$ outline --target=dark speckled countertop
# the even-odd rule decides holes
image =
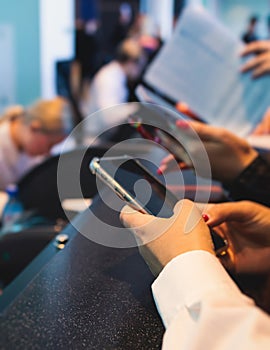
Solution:
[[[6,310],[0,317],[0,349],[127,349],[160,349],[164,330],[153,301],[150,288],[153,277],[142,259],[138,253],[137,248],[110,248],[94,243],[80,234],[70,225],[66,230],[74,235],[73,239],[69,241],[65,249],[56,254]],[[99,199],[94,202],[94,208],[106,215],[107,220],[115,221],[115,216],[105,212],[102,203]],[[92,230],[97,229],[92,223],[93,217],[87,213],[82,213],[78,220],[82,220]],[[110,193],[106,194],[110,201],[114,200]]]

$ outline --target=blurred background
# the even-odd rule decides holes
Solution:
[[[57,94],[66,94],[62,91],[68,88],[66,79],[71,80],[71,88],[78,93],[78,87],[86,77],[89,81],[100,67],[112,59],[115,45],[131,30],[134,35],[146,35],[145,45],[151,45],[149,38],[153,37],[164,42],[170,37],[175,19],[178,17],[184,5],[188,3],[200,3],[219,18],[238,36],[242,36],[246,29],[251,16],[256,16],[256,34],[260,39],[269,38],[269,26],[270,0],[264,0],[194,0],[132,0],[128,1],[114,0],[0,0],[0,106],[0,113],[8,106],[14,104],[26,105],[39,98],[51,98]]]

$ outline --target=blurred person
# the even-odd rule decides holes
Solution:
[[[257,16],[253,16],[249,19],[247,31],[243,34],[242,39],[245,43],[249,43],[258,40],[258,38],[256,32],[256,27],[258,22],[258,18]]]
[[[98,113],[98,117],[92,116],[93,112],[101,111],[106,108],[128,102],[130,92],[128,86],[128,82],[136,80],[140,75],[145,62],[143,51],[140,45],[136,40],[130,39],[126,39],[118,48],[116,58],[112,61],[100,69],[95,76],[90,87],[89,96],[88,101],[82,104],[82,109],[85,116],[91,116],[87,121],[85,127],[85,132],[87,136],[96,137],[104,128],[108,128],[118,122],[123,122],[127,115],[121,115],[117,114],[113,119],[108,120],[102,113]]]
[[[138,14],[135,19],[133,24],[129,32],[130,37],[135,38],[139,41],[145,52],[148,58],[147,63],[148,64],[150,63],[163,44],[160,34],[160,28],[155,24],[154,24],[152,20],[144,14]]]
[[[247,199],[270,206],[270,164],[245,140],[235,135],[224,128],[216,127],[195,121],[189,122],[181,120],[177,124],[181,138],[181,132],[190,136],[190,141],[195,141],[187,143],[187,152],[192,160],[200,164],[200,150],[201,144],[194,139],[194,131],[203,144],[209,159],[213,179],[221,181],[230,194],[231,198],[236,200]],[[174,166],[175,162],[173,156],[169,155],[162,161],[158,172],[160,173],[172,170],[176,170]],[[187,165],[180,161],[179,165],[180,169],[186,169]],[[205,176],[200,171],[200,166],[196,168],[198,175]]]
[[[99,23],[97,19],[93,18],[85,22],[77,20],[75,39],[76,37],[75,46],[75,62],[78,66],[76,70],[78,75],[78,87],[76,93],[78,100],[89,84],[92,78],[98,69],[100,65],[99,58],[100,45],[99,44],[99,36],[98,32],[99,28]],[[74,73],[74,66],[73,71]]]
[[[144,28],[144,24],[146,20],[146,15],[141,13],[138,13],[134,19],[133,23],[129,31],[129,36],[133,38],[134,39],[140,40],[140,38],[143,34]]]
[[[120,216],[123,224],[133,232],[139,246],[139,250],[152,272],[157,278],[152,285],[152,290],[156,305],[166,329],[163,339],[163,349],[231,349],[237,347],[245,349],[270,349],[270,317],[256,306],[254,302],[240,291],[221,264],[215,255],[209,230],[198,208],[191,201],[183,200],[175,205],[173,218],[156,218],[150,215],[139,213],[127,206],[123,208]],[[209,209],[209,219],[210,225],[216,228],[223,225],[223,233],[230,243],[234,258],[233,262],[238,270],[255,272],[269,270],[270,246],[269,234],[270,228],[269,209],[249,202],[239,203],[231,205],[225,202],[226,208],[219,204]]]
[[[132,25],[133,19],[133,13],[132,8],[130,4],[126,2],[125,2],[121,4],[120,5],[118,11],[119,12],[117,22],[115,27],[112,32],[111,44],[112,46],[113,51],[115,51],[115,49],[121,42],[127,38],[130,29]]]
[[[71,110],[67,101],[60,97],[57,97],[51,100],[40,100],[28,107],[16,106],[8,108],[0,120],[0,190],[4,190],[9,184],[17,183],[18,181],[26,172],[39,163],[48,155],[52,147],[62,141],[71,130],[73,123]]]

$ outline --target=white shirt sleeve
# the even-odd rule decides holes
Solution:
[[[205,251],[193,251],[181,255],[172,260],[163,270],[152,286],[153,293],[156,304],[165,326],[166,330],[163,341],[163,349],[200,350],[206,350],[257,349],[270,349],[270,317],[258,308],[251,299],[243,295],[224,269],[215,256]]]

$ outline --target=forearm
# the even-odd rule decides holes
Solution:
[[[215,257],[207,252],[195,251],[179,256],[167,265],[153,285],[153,293],[161,316],[167,329],[164,337],[163,348],[168,349],[180,348],[185,349],[230,349],[236,347],[248,349],[268,349],[270,345],[270,320],[268,316],[254,306],[253,302],[242,294]]]

